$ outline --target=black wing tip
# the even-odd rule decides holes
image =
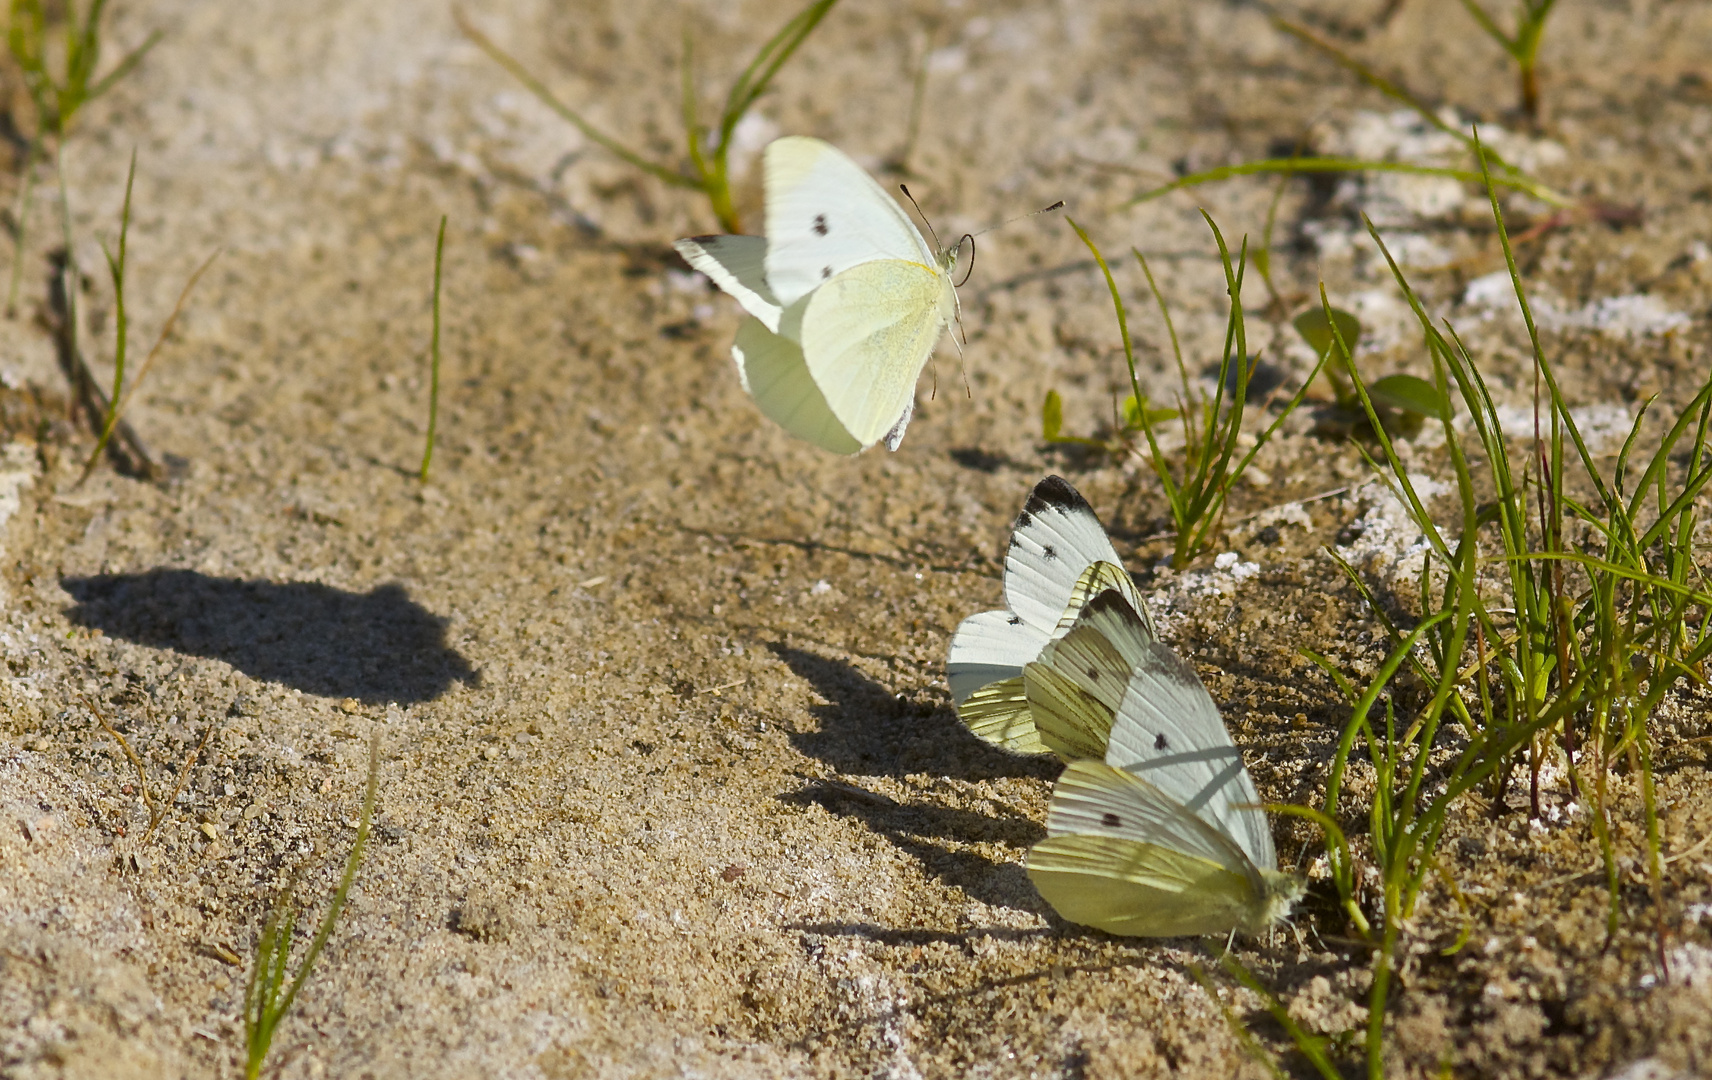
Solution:
[[[1037,513],[1049,509],[1064,513],[1086,512],[1092,514],[1092,508],[1083,496],[1067,481],[1056,475],[1048,475],[1036,484],[1025,504],[1024,513]]]
[[[724,238],[724,234],[708,234],[688,237],[677,242],[681,243],[687,241],[696,243],[704,246],[709,243],[720,240]]]

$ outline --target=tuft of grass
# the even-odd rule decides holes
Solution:
[[[357,833],[342,876],[316,934],[298,964],[296,974],[286,983],[294,930],[299,911],[293,895],[298,875],[293,874],[266,920],[256,946],[256,954],[245,998],[246,1078],[254,1080],[260,1075],[279,1024],[285,1019],[333,931],[346,902],[366,846],[378,790],[379,735],[371,739],[366,786]]]
[[[443,249],[447,216],[443,214],[440,220],[436,244],[432,300],[432,325],[430,349],[430,380],[429,409],[424,453],[421,464],[419,477],[422,484],[428,481],[432,454],[436,435],[440,373],[440,332],[441,318],[440,307]]]
[[[1103,274],[1114,305],[1132,393],[1121,405],[1114,442],[1062,435],[1062,398],[1050,390],[1042,408],[1043,436],[1050,442],[1075,442],[1104,448],[1125,447],[1138,431],[1148,444],[1150,462],[1170,504],[1176,537],[1172,565],[1181,570],[1210,544],[1222,522],[1228,492],[1292,411],[1300,404],[1315,376],[1331,357],[1328,349],[1308,377],[1245,454],[1237,456],[1249,384],[1259,358],[1249,353],[1241,293],[1247,258],[1246,238],[1235,261],[1216,223],[1203,211],[1220,253],[1229,301],[1226,335],[1214,392],[1210,400],[1195,391],[1166,302],[1140,250],[1131,249],[1145,276],[1168,330],[1180,379],[1182,397],[1177,410],[1152,409],[1140,388],[1125,306],[1109,266],[1091,237],[1072,219],[1069,223],[1090,251]],[[1175,419],[1182,421],[1186,457],[1180,472],[1175,472],[1159,445],[1157,425]]]
[[[155,473],[154,466],[133,434],[121,429],[123,413],[148,374],[177,321],[192,290],[220,252],[215,250],[189,277],[156,340],[127,386],[126,379],[129,321],[125,294],[129,226],[136,159],[133,151],[128,172],[116,254],[103,243],[103,249],[113,285],[115,300],[115,340],[113,385],[110,394],[99,393],[76,344],[76,323],[74,282],[64,282],[66,309],[64,313],[65,347],[71,365],[79,371],[77,381],[96,391],[88,396],[98,429],[96,444],[74,486],[83,484],[91,475],[117,432],[126,438],[138,472],[147,478]]]
[[[1531,125],[1538,127],[1540,99],[1537,69],[1537,58],[1545,27],[1556,0],[1516,0],[1516,30],[1507,34],[1477,0],[1462,0],[1462,4],[1483,30],[1507,52],[1517,65],[1520,107]]]
[[[91,0],[80,22],[74,0],[51,6],[56,18],[49,19],[50,6],[39,0],[11,0],[6,35],[7,49],[19,69],[35,113],[35,129],[31,136],[24,166],[12,276],[8,291],[7,310],[9,316],[15,311],[28,218],[33,198],[35,167],[41,157],[46,139],[54,141],[57,170],[59,145],[77,113],[131,72],[162,37],[158,30],[139,46],[125,55],[106,75],[96,78],[102,44],[100,21],[108,0]],[[49,55],[55,38],[63,38],[63,57],[56,71]]]
[[[1419,586],[1419,620],[1405,632],[1349,564],[1339,563],[1387,629],[1393,648],[1365,689],[1353,685],[1327,658],[1308,653],[1340,686],[1353,708],[1336,747],[1323,806],[1285,809],[1319,824],[1325,835],[1332,881],[1350,925],[1373,949],[1373,978],[1364,1043],[1368,1076],[1383,1076],[1383,1031],[1403,928],[1430,876],[1443,874],[1435,855],[1450,808],[1462,799],[1482,795],[1499,814],[1516,773],[1528,776],[1530,814],[1539,815],[1540,766],[1557,742],[1574,793],[1593,802],[1589,825],[1602,851],[1610,896],[1609,929],[1614,933],[1621,911],[1607,780],[1614,766],[1626,766],[1639,780],[1655,915],[1659,911],[1662,869],[1649,718],[1667,693],[1684,677],[1698,678],[1712,649],[1712,597],[1694,560],[1695,502],[1712,478],[1712,376],[1683,409],[1636,478],[1629,469],[1646,414],[1638,417],[1612,470],[1602,469],[1579,431],[1539,340],[1493,183],[1488,197],[1533,350],[1536,402],[1532,439],[1506,430],[1473,357],[1450,323],[1434,324],[1371,223],[1367,225],[1424,332],[1459,505],[1458,532],[1439,526],[1421,499],[1342,340],[1339,355],[1372,429],[1380,459],[1370,461],[1392,487],[1427,543]],[[1376,772],[1365,846],[1377,895],[1364,897],[1351,844],[1338,823],[1346,813],[1343,776],[1358,749]],[[1467,411],[1479,446],[1469,453],[1449,417],[1453,392]],[[1569,492],[1567,447],[1592,498],[1579,500]],[[1437,741],[1447,724],[1460,728],[1460,749]],[[1342,336],[1322,287],[1322,309],[1335,337]],[[1406,668],[1416,687],[1399,682]]]
[[[771,84],[774,77],[839,0],[811,0],[763,44],[730,87],[716,125],[711,131],[701,123],[694,78],[692,41],[686,31],[682,67],[681,111],[687,150],[688,170],[653,161],[595,127],[581,113],[561,101],[535,76],[467,20],[461,11],[454,8],[454,17],[462,32],[549,108],[576,127],[586,137],[639,170],[671,186],[699,191],[706,197],[721,228],[734,234],[742,228],[731,192],[728,161],[731,142],[738,124]]]
[[[116,335],[113,388],[108,398],[109,403],[96,446],[86,464],[79,483],[90,475],[110,440],[117,420],[124,381],[128,336],[128,319],[125,303],[125,276],[128,234],[137,153],[133,150],[128,170],[116,256],[103,242],[103,253],[107,262],[115,293],[115,331]]]

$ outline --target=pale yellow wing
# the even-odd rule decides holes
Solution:
[[[1022,676],[986,683],[958,705],[958,716],[974,735],[1003,749],[1022,754],[1041,754],[1050,749],[1042,740],[1033,721]]]
[[[1106,736],[1120,688],[1104,713],[1085,713],[1077,699],[1065,700],[1055,705],[1047,726],[1059,735],[1054,739],[1044,738],[1040,728],[1041,707],[1032,703],[1023,673],[1034,663],[1065,643],[1053,639],[1073,632],[1089,597],[1110,590],[1103,588],[1116,580],[1129,581],[1127,572],[1114,563],[1098,562],[1087,567],[1070,590],[1071,601],[1052,634],[1045,634],[1012,612],[983,612],[963,621],[953,638],[947,665],[948,680],[961,718],[974,734],[1005,749],[1023,753],[1055,752],[1065,759],[1104,756]],[[1035,694],[1066,696],[1049,673],[1038,676]],[[1113,664],[1109,681],[1120,687],[1129,677],[1120,659]]]
[[[865,448],[885,438],[895,447],[913,404],[915,382],[949,321],[951,285],[947,276],[933,267],[896,258],[863,263],[827,279],[809,296],[799,335],[808,370],[839,423]]]
[[[1042,650],[1038,659],[1024,667],[1025,694],[1042,743],[1067,760],[1106,757],[1114,719],[1136,669],[1154,643],[1148,626],[1118,588],[1107,588],[1077,608],[1067,611],[1059,626],[1071,625]],[[1098,582],[1129,578],[1123,568],[1107,563],[1094,563],[1080,578],[1072,595],[1086,596]]]
[[[1285,914],[1300,888],[1280,874],[1263,875],[1233,841],[1143,779],[1096,761],[1076,761],[1067,766],[1054,791],[1047,822],[1048,839],[1030,850],[1028,872],[1040,893],[1064,919],[1117,934],[1147,936],[1224,933],[1236,929],[1257,932]]]
[[[827,406],[826,399],[810,374],[800,347],[794,341],[772,332],[752,315],[741,322],[732,349],[743,385],[764,414],[792,434],[834,453],[856,454],[864,445],[853,438]]]

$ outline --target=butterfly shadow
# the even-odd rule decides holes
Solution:
[[[781,802],[798,805],[816,804],[836,816],[856,819],[917,861],[927,874],[985,904],[1031,912],[1046,910],[1019,862],[993,859],[958,845],[974,842],[999,843],[1020,850],[1045,838],[1044,829],[1037,823],[1021,817],[995,817],[973,811],[922,802],[903,803],[854,785],[836,781],[815,780],[799,790],[778,796]]]
[[[445,640],[447,621],[410,599],[403,585],[391,583],[360,594],[312,582],[276,582],[215,577],[183,569],[157,569],[138,574],[110,574],[62,579],[60,585],[77,603],[65,612],[71,622],[130,642],[223,661],[252,678],[279,683],[308,693],[375,704],[411,704],[436,698],[456,682],[479,686],[479,673]]]
[[[811,706],[809,711],[819,722],[816,730],[791,734],[791,741],[799,751],[845,774],[898,777],[924,773],[963,781],[1028,776],[1052,781],[1063,768],[1055,759],[1010,755],[969,734],[949,704],[934,705],[902,699],[846,662],[777,643],[768,646],[796,675],[806,680],[827,703]]]

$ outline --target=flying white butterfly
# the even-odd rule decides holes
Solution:
[[[1097,747],[1091,746],[1095,734],[1037,730],[1024,692],[1023,671],[1049,644],[1069,630],[1087,598],[1109,588],[1117,589],[1142,616],[1148,637],[1153,636],[1144,603],[1091,507],[1075,488],[1058,476],[1047,476],[1036,485],[1015,522],[1003,574],[1007,610],[986,611],[963,620],[952,639],[947,663],[948,681],[961,718],[974,734],[1003,748],[1022,753],[1055,752],[1067,759],[1079,756],[1103,757],[1105,751],[1103,733],[1110,720],[1101,725]]]
[[[739,302],[747,314],[732,347],[742,383],[765,415],[796,436],[836,453],[855,454],[882,440],[896,451],[912,414],[916,380],[945,329],[957,320],[959,308],[951,276],[957,252],[932,249],[900,207],[866,172],[828,142],[794,135],[773,141],[764,151],[767,236],[704,236],[678,240],[674,246],[686,260]]]
[[[1110,724],[1104,761],[1080,760],[1070,762],[1053,792],[1046,825],[1048,837],[1028,855],[1028,873],[1041,894],[1065,920],[1124,935],[1169,936],[1262,930],[1286,916],[1303,891],[1301,879],[1279,872],[1268,821],[1239,750],[1233,745],[1216,705],[1191,667],[1160,641],[1119,590],[1106,590],[1088,602],[1070,630],[1024,670],[1026,696],[1041,729],[1083,733]]]

